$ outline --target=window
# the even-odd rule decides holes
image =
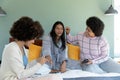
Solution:
[[[118,13],[118,14],[114,16],[114,56],[116,57],[120,57],[120,0],[114,0],[115,5],[114,3],[115,9],[117,9]]]

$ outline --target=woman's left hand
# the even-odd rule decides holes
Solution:
[[[85,64],[92,64],[93,63],[92,60],[88,60],[90,61]]]
[[[63,61],[62,66],[61,64],[60,70],[62,73],[66,71],[66,61]]]

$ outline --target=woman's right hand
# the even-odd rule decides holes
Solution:
[[[41,57],[37,59],[37,62],[41,64],[42,65],[49,61],[48,59],[44,57]]]
[[[50,56],[51,55],[48,55],[44,57],[49,60],[47,61],[51,64],[52,64],[52,60]]]
[[[68,35],[70,32],[70,27],[66,27],[66,34]]]

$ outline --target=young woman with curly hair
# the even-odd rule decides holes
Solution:
[[[1,66],[0,79],[3,80],[25,80],[31,76],[41,68],[44,63],[48,61],[49,60],[44,57],[41,57],[36,60],[32,61],[34,62],[28,63],[27,55],[28,55],[26,51],[25,46],[29,47],[30,45],[30,44],[34,43],[35,39],[40,37],[42,36],[44,31],[41,25],[38,21],[33,21],[32,18],[28,17],[24,16],[26,17],[22,17],[15,22],[14,23],[11,29],[10,30],[10,35],[16,40],[12,42],[5,46],[2,56],[2,62]],[[52,75],[51,76],[49,75],[45,77],[40,77],[40,79],[39,80],[47,80],[52,79],[57,77]],[[27,67],[27,65],[32,64],[32,63],[34,64],[30,66],[32,67]],[[37,78],[35,79],[31,79],[33,80],[37,80],[39,79]]]
[[[70,29],[68,26],[66,29],[67,37],[67,41],[70,43],[76,44],[80,46],[81,54],[80,52],[81,59],[80,57],[82,64],[81,62],[81,66],[83,70],[97,73],[115,72],[116,72],[120,73],[120,68],[119,70],[120,64],[116,63],[113,59],[109,57],[109,45],[106,39],[102,36],[104,28],[104,24],[98,17],[92,16],[93,17],[89,17],[86,21],[86,25],[87,25],[85,32],[81,33],[79,33],[79,34],[75,36],[72,36],[68,33],[70,33]]]

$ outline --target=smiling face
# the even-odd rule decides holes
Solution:
[[[55,30],[55,34],[56,32],[57,37],[61,37],[61,36],[63,33],[63,26],[61,24],[57,24],[59,25],[56,25]]]
[[[87,27],[85,33],[86,37],[95,37],[95,35],[91,29],[89,28],[91,27]]]

